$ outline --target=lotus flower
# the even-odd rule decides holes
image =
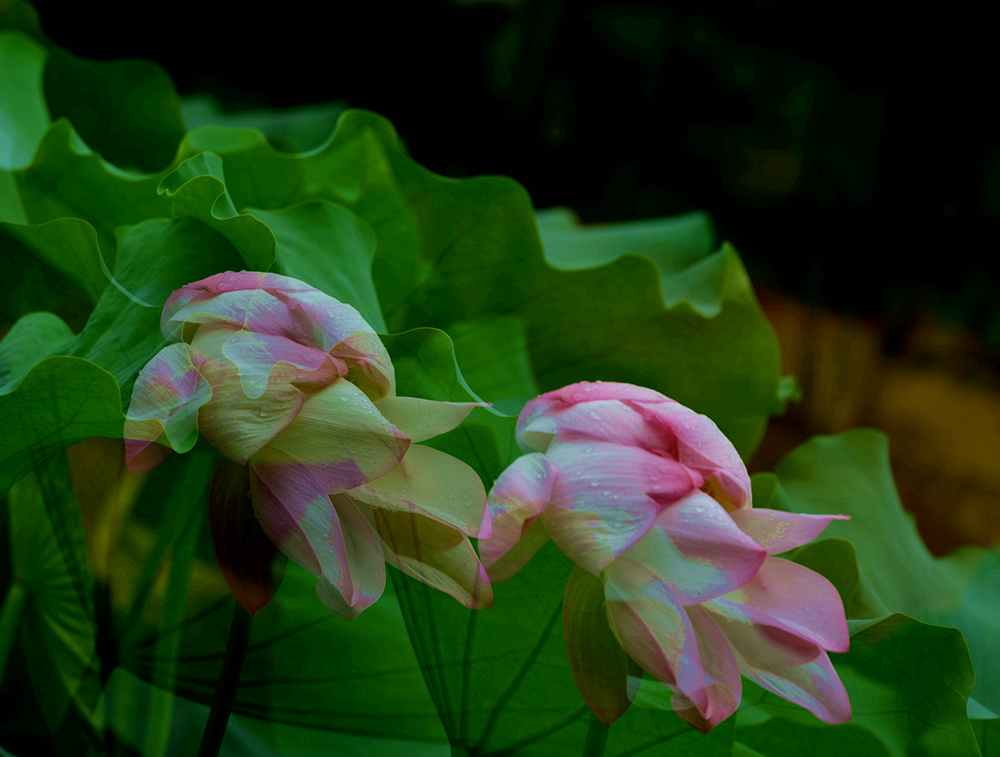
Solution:
[[[826,653],[847,651],[848,633],[841,597],[826,578],[775,555],[813,540],[836,516],[806,515],[752,508],[749,476],[736,451],[711,420],[654,391],[623,383],[577,383],[529,401],[518,420],[517,439],[525,453],[499,477],[489,495],[494,537],[480,543],[480,554],[494,582],[515,574],[549,538],[577,564],[563,607],[569,658],[581,695],[607,726],[628,707],[626,669],[587,661],[607,645],[589,638],[604,632],[649,674],[672,688],[674,710],[699,730],[708,731],[735,711],[741,696],[741,674],[833,724],[850,720],[850,703]],[[586,580],[597,582],[596,599],[588,599]],[[621,681],[601,680],[611,674]]]
[[[218,469],[213,491],[231,504],[213,505],[213,520],[239,510],[247,492],[261,529],[284,554],[317,577],[319,598],[347,619],[374,603],[385,587],[385,562],[477,609],[492,604],[492,588],[468,538],[489,536],[490,521],[484,488],[476,473],[461,461],[418,443],[458,426],[475,405],[396,396],[394,368],[381,340],[355,309],[291,277],[255,272],[225,272],[182,287],[168,298],[161,317],[162,332],[170,343],[139,372],[125,424],[127,465],[137,473],[157,466],[172,452],[190,450],[199,433],[230,461]],[[274,590],[252,597],[240,576],[254,573],[253,554],[239,554],[239,536],[219,537],[238,527],[212,520],[217,554],[229,585],[250,613],[257,611]]]

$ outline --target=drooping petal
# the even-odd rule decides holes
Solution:
[[[608,579],[606,586],[608,609],[615,631],[625,651],[645,670],[683,696],[674,698],[678,709],[683,710],[694,707],[704,721],[717,721],[732,713],[720,711],[720,707],[728,701],[714,688],[715,679],[704,670],[697,636],[684,608],[670,602],[634,596],[628,591],[621,592],[614,579]]]
[[[653,390],[628,384],[612,382],[581,382],[545,393],[527,403],[519,416],[517,427],[517,441],[522,450],[544,452],[556,434],[560,432],[560,418],[577,404],[604,401],[622,402],[628,400],[644,400],[674,403],[674,401]],[[568,421],[574,428],[579,429],[578,414],[573,414]],[[618,426],[632,424],[619,418],[614,423]],[[595,426],[595,434],[601,432]]]
[[[834,519],[849,519],[846,515],[820,515],[802,514],[766,509],[746,508],[733,511],[731,515],[736,524],[772,555],[781,553],[813,541]]]
[[[492,519],[492,537],[479,542],[479,548],[482,560],[494,581],[506,580],[518,572],[549,538],[538,518],[550,502],[552,482],[557,474],[555,467],[541,454],[535,453],[518,458],[500,474],[489,494],[489,507]]]
[[[623,647],[640,666],[659,680],[672,686],[677,686],[680,680],[688,682],[692,698],[699,698],[704,688],[704,680],[700,672],[696,641],[693,629],[683,608],[678,605],[646,598],[620,594],[614,581],[609,579],[606,585],[607,606],[615,632]]]
[[[380,543],[371,525],[349,500],[327,496],[321,479],[317,479],[308,468],[287,462],[262,465],[251,463],[250,480],[254,510],[265,533],[288,557],[320,579],[317,590],[324,602],[345,617],[352,617],[377,599],[384,587],[384,566]]]
[[[680,501],[663,509],[646,535],[607,568],[607,575],[614,577],[618,584],[632,586],[637,594],[674,602],[685,606],[692,605],[737,589],[752,579],[766,558],[766,551],[737,527],[723,507],[703,492],[696,491]]]
[[[722,632],[710,615],[699,606],[689,606],[686,611],[697,638],[702,670],[705,677],[705,696],[701,709],[681,691],[676,692],[672,703],[677,714],[699,731],[706,733],[734,713],[738,706],[742,692],[741,673],[737,659]]]
[[[774,693],[809,710],[824,722],[842,723],[851,720],[851,706],[845,689],[831,663],[827,653],[804,639],[769,626],[741,622],[711,613],[713,618],[734,647],[742,674]]]
[[[248,613],[254,615],[270,601],[282,580],[286,560],[274,543],[264,532],[255,516],[251,496],[250,472],[247,467],[223,458],[219,458],[211,482],[209,493],[209,522],[215,553],[223,576],[232,593]]]
[[[708,602],[705,606],[715,615],[723,616],[742,623],[773,627],[801,638],[823,649],[839,652],[848,651],[849,635],[842,600],[833,585],[824,577],[804,567],[778,557],[768,557],[754,578],[738,589]]]
[[[384,555],[378,535],[371,523],[354,502],[347,495],[340,494],[330,497],[343,529],[346,556],[349,567],[349,581],[330,580],[325,573],[317,585],[317,594],[324,603],[347,620],[351,620],[377,600],[383,592],[386,580]]]
[[[638,410],[649,425],[667,430],[676,440],[676,458],[685,465],[700,472],[706,480],[715,478],[721,490],[723,504],[730,504],[732,509],[747,507],[751,501],[750,479],[745,466],[731,442],[722,433],[711,419],[675,402],[651,401],[634,401],[629,403]]]
[[[313,468],[313,475],[324,479],[324,491],[331,494],[352,489],[386,474],[401,461],[410,443],[408,439],[387,421],[363,392],[346,380],[339,380],[311,395],[288,425],[254,456],[254,461],[261,463],[290,461]]]
[[[135,382],[122,436],[126,439],[126,463],[132,472],[145,472],[165,460],[164,446],[180,452],[191,448],[196,438],[198,412],[200,407],[212,398],[212,390],[198,370],[201,360],[200,355],[186,344],[177,344],[163,348],[140,372]],[[148,448],[154,442],[163,447]]]
[[[541,515],[547,530],[560,549],[585,570],[597,574],[646,534],[664,505],[679,500],[701,485],[702,481],[677,461],[637,448],[597,442],[556,442],[549,447],[546,456],[559,472],[553,483],[550,507]]]
[[[625,652],[611,627],[605,604],[603,580],[576,566],[570,575],[563,601],[563,628],[571,672],[581,696],[600,721],[608,727],[620,717],[631,704],[635,692],[628,685],[629,676],[642,675]]]
[[[375,405],[386,419],[415,443],[437,436],[458,427],[479,403],[442,402],[410,397],[387,396],[376,401]]]
[[[413,577],[450,595],[466,607],[479,610],[493,605],[493,594],[489,579],[467,536],[454,528],[414,512],[394,511],[376,507],[372,510],[376,529],[382,540],[385,561]]]
[[[457,529],[463,533],[480,538],[488,538],[491,532],[491,522],[485,490],[479,476],[467,464],[443,452],[420,445],[411,445],[397,466],[385,474],[351,490],[350,497],[376,508],[384,508],[396,511],[417,513]]]

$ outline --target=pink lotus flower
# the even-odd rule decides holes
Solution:
[[[480,542],[480,554],[494,582],[514,575],[549,538],[584,571],[599,578],[603,588],[588,611],[600,612],[628,656],[648,673],[673,688],[673,709],[699,730],[708,731],[735,711],[741,696],[741,674],[831,723],[845,722],[851,718],[849,699],[826,654],[848,650],[848,631],[840,596],[826,578],[775,555],[813,540],[836,516],[816,516],[752,508],[749,476],[736,451],[711,420],[654,391],[623,383],[578,383],[537,397],[522,410],[517,427],[517,440],[525,454],[497,479],[489,497],[494,537]],[[598,680],[604,674],[599,663],[586,664],[588,642],[576,629],[594,626],[593,618],[577,622],[568,589],[564,620],[571,667],[584,699],[607,726],[628,707],[625,684]],[[573,602],[588,594],[577,588]]]
[[[491,527],[485,491],[477,474],[460,460],[418,443],[458,426],[475,405],[396,396],[393,366],[380,339],[354,308],[296,280],[275,274],[228,271],[188,285],[174,292],[164,306],[160,327],[169,344],[138,374],[124,428],[128,468],[139,473],[157,466],[172,452],[191,449],[199,433],[230,460],[243,467],[250,482],[241,486],[232,464],[218,470],[213,489],[217,496],[234,500],[235,506],[213,506],[212,514],[238,511],[247,488],[257,520],[271,541],[290,558],[317,577],[319,598],[347,619],[373,603],[384,591],[386,562],[478,609],[493,604],[490,584],[468,538],[489,536]],[[235,539],[219,541],[228,524],[213,521],[213,534],[226,580],[249,612],[257,612],[273,591],[254,597],[239,576],[253,572],[253,566],[231,564]]]

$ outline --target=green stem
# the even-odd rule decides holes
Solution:
[[[6,665],[16,634],[23,608],[27,597],[27,593],[23,584],[15,578],[9,588],[0,611],[0,679],[2,679]]]
[[[588,730],[583,751],[583,757],[602,757],[604,752],[609,729],[591,711],[588,723]]]
[[[196,757],[216,757],[221,746],[239,682],[240,675],[246,654],[251,630],[252,617],[239,603],[235,603],[234,612],[219,681]]]

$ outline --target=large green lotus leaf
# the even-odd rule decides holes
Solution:
[[[462,367],[464,377],[476,394],[489,400],[498,412],[517,416],[528,401],[535,398],[539,393],[528,354],[526,328],[522,319],[511,315],[488,320],[455,324],[450,333],[453,339],[456,356]]]
[[[249,270],[271,270],[276,263],[281,272],[308,282],[331,295],[355,306],[377,331],[386,331],[372,279],[371,269],[376,240],[371,228],[345,207],[326,201],[301,202],[278,210],[251,209],[240,213],[227,185],[226,169],[222,157],[212,152],[200,152],[184,161],[161,181],[159,192],[172,200],[174,217],[189,216],[199,219],[225,236],[241,254]],[[238,175],[238,162],[229,161],[230,173]]]
[[[403,330],[408,296],[415,290],[419,278],[427,273],[421,253],[423,243],[417,217],[401,192],[388,156],[386,144],[399,150],[394,131],[383,119],[371,124],[349,117],[340,119],[334,132],[323,145],[308,153],[292,154],[276,149],[258,129],[205,125],[188,134],[180,148],[181,159],[210,151],[222,157],[229,195],[236,209],[277,210],[315,199],[325,199],[349,208],[370,225],[377,236],[377,253],[372,265],[372,274],[389,330]]]
[[[144,174],[123,170],[106,161],[86,144],[67,120],[60,119],[52,123],[41,139],[31,164],[27,167],[9,172],[0,181],[0,220],[24,224],[40,224],[67,217],[83,219],[95,228],[101,252],[108,267],[113,268],[115,257],[115,231],[118,226],[138,224],[149,218],[171,217],[170,199],[158,195],[156,189],[165,172]]]
[[[0,31],[0,69],[4,76],[4,83],[0,90],[0,169],[16,169],[25,167],[30,163],[36,147],[50,122],[49,113],[42,89],[42,78],[47,55],[45,49],[27,36],[17,31]]]
[[[178,220],[156,219],[120,229],[117,242],[119,253],[113,276],[113,285],[106,289],[82,332],[66,348],[67,354],[85,357],[112,373],[121,387],[124,399],[129,397],[136,375],[165,343],[159,325],[162,306],[172,292],[183,285],[218,272],[242,268],[242,259],[229,241],[202,222],[187,218]]]
[[[455,753],[557,755],[581,753],[591,714],[577,691],[569,665],[562,627],[562,601],[572,564],[550,542],[512,580],[494,586],[495,605],[488,610],[472,611],[462,607],[449,597],[393,572],[396,589],[413,645]],[[706,737],[692,729],[672,712],[633,706],[610,728],[606,755],[729,755],[732,747],[732,724],[724,724]]]
[[[438,401],[467,402],[483,401],[471,389],[457,363],[454,344],[448,335],[438,329],[422,328],[399,334],[384,336],[383,340],[392,358],[397,380],[397,393],[401,396],[414,396]],[[501,413],[493,408],[474,408],[468,419],[457,428],[423,443],[459,458],[471,466],[480,475],[487,490],[496,478],[519,454],[514,438],[515,418]]]
[[[329,142],[310,153],[290,154],[275,149],[260,130],[204,126],[189,134],[181,148],[182,158],[209,151],[222,157],[227,191],[235,208],[279,209],[316,197],[344,204],[371,225],[378,239],[372,273],[390,330],[430,325],[456,331],[464,324],[514,315],[524,320],[530,360],[542,390],[585,378],[627,381],[652,386],[714,418],[746,456],[755,448],[768,414],[780,411],[779,353],[776,340],[758,305],[738,256],[727,246],[713,252],[707,243],[712,236],[703,216],[599,231],[561,226],[554,233],[555,261],[564,271],[545,262],[531,205],[520,185],[496,176],[458,182],[433,175],[409,159],[389,123],[369,112],[347,111]],[[610,239],[617,233],[627,254],[614,256]]]
[[[0,335],[21,317],[34,311],[51,311],[72,324],[79,330],[87,320],[96,298],[92,297],[83,281],[68,270],[79,256],[85,256],[88,248],[96,253],[96,240],[93,236],[93,230],[86,222],[75,219],[61,219],[44,225],[34,226],[0,222],[0,263],[7,275],[0,286]],[[46,247],[54,254],[54,260],[42,253]],[[68,243],[64,249],[57,245],[62,238]],[[59,253],[65,256],[60,260]]]
[[[276,596],[254,619],[250,644],[234,711],[269,721],[333,731],[437,742],[445,740],[410,645],[390,587],[378,602],[349,624],[331,612],[316,596],[316,578],[290,563]],[[127,591],[119,635],[123,639],[119,654],[123,665],[134,673],[195,702],[210,704],[217,684],[235,602],[219,574],[205,522],[208,483],[214,452],[201,446],[192,453],[174,456],[150,476],[139,496],[140,505],[133,515],[130,528],[155,535],[156,545],[132,559],[142,565],[140,579]],[[183,618],[173,623],[159,608],[164,602],[150,596],[151,579],[168,554],[176,554],[175,543],[193,535],[198,539],[197,555]]]
[[[35,8],[21,0],[8,0],[0,6],[0,27],[5,35],[19,34],[42,52],[41,63],[33,65],[39,75],[32,77],[33,89],[29,92],[7,86],[7,76],[16,81],[23,79],[27,68],[14,66],[19,61],[4,61],[0,65],[5,77],[4,91],[26,108],[34,100],[41,100],[53,119],[68,118],[88,143],[110,161],[120,166],[154,171],[170,163],[184,130],[177,93],[172,81],[163,69],[150,61],[140,60],[92,61],[77,57],[49,40],[40,29]],[[22,128],[32,122],[23,110]]]
[[[100,724],[96,708],[100,687],[100,665],[98,661],[94,595],[80,512],[70,481],[65,456],[58,455],[48,460],[35,460],[34,471],[13,485],[7,498],[10,521],[10,557],[15,589],[26,595],[18,626],[20,648],[13,653],[22,657],[29,679],[23,683],[22,696],[33,689],[44,723],[64,754],[80,749],[80,736],[93,738]],[[83,725],[82,734],[67,726],[68,719]]]
[[[684,299],[701,315],[710,319],[719,314],[726,293],[719,291],[726,278],[718,268],[724,264],[724,256],[718,251],[710,217],[705,212],[695,212],[673,217],[590,226],[583,233],[574,214],[567,208],[556,208],[537,212],[537,220],[547,262],[558,270],[578,270],[604,266],[626,255],[641,255],[653,260],[659,270],[664,301],[669,308]]]
[[[118,664],[156,687],[142,705],[109,691],[108,718],[112,729],[130,731],[147,752],[158,753],[183,727],[183,707],[170,693],[207,706],[217,685],[235,603],[219,572],[206,522],[208,485],[217,453],[204,443],[188,453],[173,456],[147,476],[121,529],[108,579],[114,615],[111,635]],[[234,711],[268,722],[290,724],[345,734],[366,734],[383,738],[443,743],[445,738],[413,653],[390,585],[382,599],[349,624],[330,611],[317,597],[314,577],[290,563],[275,598],[254,618],[249,650]],[[201,716],[193,727],[200,733],[205,721]],[[167,573],[166,586],[158,579]]]
[[[171,291],[192,280],[235,266],[240,259],[226,240],[199,221],[158,219],[120,230],[122,252],[114,273],[114,286],[107,287],[81,334],[59,347],[54,344],[52,321],[33,319],[21,324],[7,353],[16,356],[21,365],[5,365],[6,378],[0,398],[0,420],[7,432],[0,441],[0,492],[31,469],[32,461],[90,436],[120,437],[122,430],[122,389],[127,397],[137,373],[164,344],[159,329],[160,309]],[[25,349],[26,328],[35,329],[41,324],[44,335],[36,350]],[[56,356],[37,362],[55,349],[70,357]]]
[[[0,343],[0,395],[13,390],[27,372],[40,361],[60,350],[74,335],[71,329],[57,316],[48,312],[37,312],[28,314],[17,321]]]
[[[975,738],[966,713],[966,702],[975,677],[962,634],[956,629],[924,624],[900,613],[883,619],[856,624],[848,654],[830,655],[852,702],[853,717],[850,723],[834,726],[821,723],[809,713],[745,680],[743,701],[737,717],[736,742],[764,757],[805,753],[831,757],[849,754],[861,757],[907,757],[914,755],[937,757],[978,754]]]
[[[333,614],[316,596],[314,577],[290,563],[276,596],[254,619],[251,641],[234,710],[257,718],[333,731],[436,742],[446,740],[409,642],[390,584],[381,599],[350,623]],[[196,701],[209,703],[216,688],[234,601],[229,601],[214,611],[185,621],[177,668],[177,693]],[[142,657],[137,672],[152,677],[161,661],[154,657]]]
[[[248,213],[239,211],[228,189],[223,159],[213,152],[201,152],[184,161],[163,179],[157,191],[172,201],[172,216],[196,218],[223,235],[242,256],[245,269],[267,271],[276,267],[283,273],[305,281],[340,300],[355,306],[376,330],[385,331],[385,326],[372,281],[371,269],[376,241],[370,228],[347,208],[325,201],[304,202],[277,210],[250,209]]]
[[[32,368],[13,390],[0,395],[0,428],[5,429],[0,439],[0,493],[5,490],[43,460],[69,445],[93,436],[120,437],[124,421],[118,384],[112,375],[94,363],[75,357],[54,356],[44,359]]]
[[[144,680],[118,667],[107,684],[106,695],[109,711],[119,715],[109,724],[119,744],[125,745],[146,757],[155,757],[159,754],[184,755],[196,753],[208,715],[208,706],[191,700],[171,695],[152,686]],[[410,740],[388,736],[348,733],[293,725],[273,720],[266,720],[236,713],[230,717],[220,752],[221,757],[312,757],[316,755],[337,755],[341,757],[449,757],[451,750],[447,743]],[[144,716],[164,703],[173,712],[171,730],[160,752],[155,751],[149,747],[149,723]]]
[[[275,211],[251,210],[252,215],[264,223],[277,241],[277,262],[281,273],[304,281],[339,300],[354,306],[377,332],[384,332],[386,328],[373,283],[371,269],[376,240],[371,228],[347,208],[327,201],[314,201]]]
[[[271,269],[275,260],[275,237],[266,225],[252,215],[242,214],[237,211],[227,190],[222,160],[215,153],[198,153],[182,163],[162,179],[157,191],[172,201],[172,214],[174,218],[189,217],[196,218],[220,233],[239,251],[249,270],[265,271]]]
[[[185,132],[178,94],[171,78],[161,67],[151,61],[134,59],[107,61],[93,61],[78,57],[56,46],[52,47],[44,79],[46,99],[53,119],[67,118],[90,147],[116,166],[148,172],[158,171],[172,162],[178,145]]]
[[[27,312],[46,310],[57,312],[80,328],[109,281],[102,269],[97,237],[94,228],[81,219],[64,218],[37,225],[28,225],[0,222],[0,259],[7,273],[0,310],[0,325],[11,322]]]
[[[542,391],[583,379],[623,381],[650,386],[713,418],[746,457],[754,450],[769,415],[780,410],[780,359],[777,341],[757,303],[740,260],[730,246],[694,261],[690,239],[676,246],[680,262],[663,269],[647,256],[627,254],[600,267],[558,271],[544,259],[530,198],[515,181],[497,176],[458,181],[438,177],[409,159],[383,119],[362,111],[347,111],[338,132],[368,135],[381,141],[402,190],[422,227],[424,264],[429,268],[412,297],[405,324],[453,328],[453,324],[515,314],[525,321],[531,363]],[[559,265],[569,269],[579,257],[589,266],[602,255],[591,251],[591,229],[577,229],[574,236],[563,227],[559,239]],[[663,237],[658,260],[674,260],[670,232]],[[708,292],[714,292],[716,316],[704,316],[713,309]],[[606,250],[608,232],[602,232],[598,244]],[[646,249],[650,247],[649,234],[640,228]],[[636,235],[627,228],[622,231],[624,240]]]
[[[814,439],[793,450],[774,470],[780,484],[780,496],[794,511],[812,513],[835,513],[851,515],[849,521],[833,521],[824,535],[849,539],[855,546],[870,613],[882,608],[905,613],[926,622],[960,628],[966,638],[976,672],[975,698],[992,711],[1000,711],[1000,669],[992,653],[996,629],[1000,624],[1000,558],[992,551],[968,546],[944,558],[933,557],[920,539],[911,516],[904,512],[893,483],[886,435],[868,428]]]
[[[572,678],[562,632],[562,601],[572,564],[550,544],[510,581],[494,586],[495,604],[488,610],[470,611],[442,593],[392,571],[397,596],[423,675],[456,753],[514,753],[528,755],[559,755],[579,752],[586,737],[589,715]],[[383,338],[396,366],[398,393],[443,401],[471,401],[476,399],[457,366],[452,341],[437,329],[417,329]],[[609,734],[608,754],[671,754],[670,749],[690,749],[692,754],[728,755],[732,741],[725,727],[706,740],[670,712],[638,711],[627,713]],[[458,428],[427,443],[463,459],[479,473],[487,487],[519,453],[514,442],[514,419],[480,407]]]
[[[201,126],[210,125],[238,128],[254,128],[260,130],[271,144],[287,152],[309,151],[319,147],[328,141],[345,106],[339,102],[315,103],[274,110],[259,110],[228,112],[223,109],[217,99],[207,94],[197,94],[181,98],[181,110],[187,130],[191,131]]]

